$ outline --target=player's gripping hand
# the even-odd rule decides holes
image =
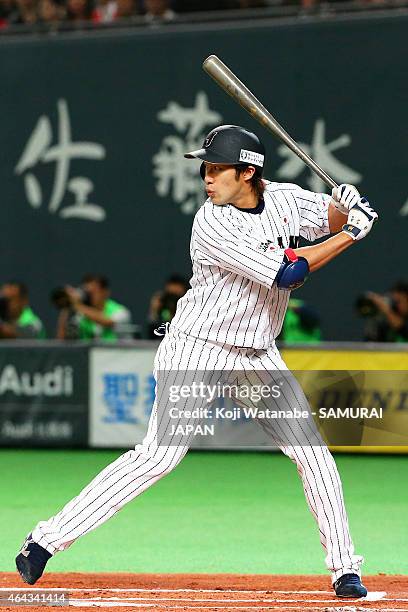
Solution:
[[[354,240],[360,240],[366,236],[371,230],[374,224],[378,219],[378,215],[370,205],[367,199],[363,197],[360,199],[359,203],[353,206],[349,212],[346,224],[342,226],[342,231],[350,236]]]
[[[331,196],[333,204],[337,210],[346,215],[348,214],[352,207],[359,204],[361,197],[357,189],[353,186],[349,184],[342,184],[337,187],[333,188]]]

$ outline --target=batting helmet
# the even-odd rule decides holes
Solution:
[[[265,150],[264,146],[256,135],[242,127],[233,125],[222,125],[209,132],[204,141],[202,148],[185,154],[184,158],[197,158],[210,163],[215,163],[233,165],[249,165],[255,167],[257,176],[262,176],[265,159]],[[205,175],[203,163],[199,171],[204,178]]]

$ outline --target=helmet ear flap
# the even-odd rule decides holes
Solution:
[[[205,164],[203,161],[200,167],[200,174],[203,181],[205,178],[205,173],[206,175],[205,168]]]

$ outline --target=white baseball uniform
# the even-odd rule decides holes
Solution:
[[[293,184],[267,183],[265,192],[256,209],[242,210],[231,205],[217,206],[208,199],[195,216],[191,240],[191,255],[193,266],[192,287],[178,303],[176,314],[155,358],[155,376],[160,371],[225,371],[249,374],[288,370],[275,345],[275,339],[281,330],[290,292],[278,289],[274,280],[283,260],[285,247],[296,247],[300,235],[311,241],[329,233],[328,214],[329,196],[306,191]],[[186,438],[178,445],[158,443],[158,430],[166,413],[159,410],[156,398],[146,437],[142,444],[125,453],[101,472],[83,491],[52,518],[37,525],[32,534],[33,540],[53,554],[66,548],[78,538],[103,523],[127,503],[172,470],[184,456],[191,440]],[[309,507],[318,524],[322,544],[326,551],[326,564],[332,575],[333,582],[344,574],[359,573],[363,558],[354,554],[343,498],[340,478],[332,456],[325,445],[297,443],[297,431],[295,427],[292,444],[280,443],[281,450],[295,463],[302,482]],[[290,388],[285,399],[289,405],[297,401],[295,388]],[[268,432],[268,423],[259,424]]]

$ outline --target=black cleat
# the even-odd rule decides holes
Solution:
[[[356,598],[361,598],[367,596],[367,590],[361,582],[360,577],[356,574],[350,573],[342,576],[334,583],[333,587],[337,596],[339,597]]]
[[[21,549],[15,560],[17,569],[23,580],[25,582],[31,585],[35,584],[42,575],[47,562],[52,556],[48,551],[32,540],[32,533],[25,540]]]

